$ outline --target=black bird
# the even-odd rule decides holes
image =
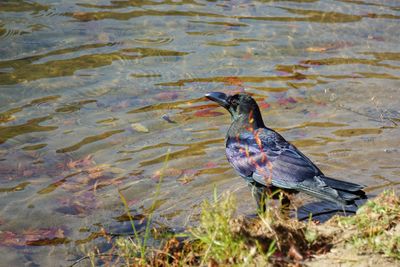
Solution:
[[[220,92],[212,92],[204,96],[228,110],[232,118],[232,123],[226,136],[226,157],[235,170],[248,182],[259,208],[266,209],[261,201],[267,192],[273,192],[280,189],[288,193],[303,192],[312,196],[338,204],[342,206],[353,204],[355,200],[365,198],[364,186],[354,183],[342,181],[325,176],[319,168],[293,145],[286,141],[279,133],[265,126],[258,106],[255,100],[247,94],[237,94],[230,96]]]

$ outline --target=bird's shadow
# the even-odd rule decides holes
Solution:
[[[300,221],[306,221],[311,219],[318,222],[323,223],[327,221],[331,218],[336,215],[343,216],[353,216],[357,211],[367,200],[367,199],[356,200],[356,205],[352,205],[344,207],[339,206],[327,201],[320,201],[307,203],[298,207],[294,210],[292,206],[289,217],[294,218]],[[246,215],[250,218],[255,218],[259,216],[257,213]]]
[[[316,202],[308,203],[299,207],[295,210],[294,215],[299,221],[309,220],[310,219],[318,221],[322,223],[326,222],[335,215],[346,216],[350,216],[354,215],[357,211],[367,200],[362,198],[361,200],[357,200],[355,205],[343,206],[339,206],[327,201],[320,201]]]

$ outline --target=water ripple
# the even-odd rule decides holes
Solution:
[[[77,143],[73,145],[56,150],[57,153],[65,153],[75,151],[88,144],[90,144],[107,138],[113,135],[124,132],[126,130],[120,129],[122,130],[116,130],[105,132],[101,134],[90,136],[86,137]]]
[[[42,117],[28,120],[27,122],[22,124],[9,126],[0,126],[0,144],[4,143],[5,142],[9,139],[23,134],[36,132],[53,131],[57,129],[59,127],[55,126],[41,126],[40,123],[44,122],[51,119],[53,117],[51,116],[44,116],[46,117]]]
[[[139,38],[135,38],[134,41],[142,45],[163,45],[171,43],[174,39],[170,36],[168,36],[165,34],[161,32],[150,32],[145,34],[147,35]]]
[[[50,56],[61,55],[73,52],[82,49],[109,46],[113,44],[106,44],[98,44],[86,45],[78,47],[63,49],[40,55],[20,59],[4,61],[0,61],[0,68],[9,67],[11,66],[15,69],[11,72],[0,72],[0,84],[7,85],[19,83],[26,81],[31,81],[44,78],[49,78],[67,76],[72,76],[77,70],[97,68],[110,65],[115,61],[140,59],[147,57],[177,57],[186,55],[189,53],[184,52],[147,48],[127,48],[108,53],[90,54],[58,60],[51,60],[40,63],[35,63],[35,61],[42,60]]]

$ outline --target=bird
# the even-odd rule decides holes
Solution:
[[[328,201],[343,207],[350,205],[355,205],[355,200],[367,198],[363,189],[365,185],[340,180],[325,176],[323,172],[306,156],[297,148],[276,131],[265,126],[260,110],[256,102],[249,94],[241,93],[230,95],[220,92],[210,92],[204,96],[215,102],[224,108],[230,113],[232,121],[225,138],[227,160],[239,175],[246,180],[256,201],[258,208],[265,211],[265,194],[273,194],[278,191],[284,192],[285,196],[291,196],[296,193],[302,192],[322,200]],[[285,203],[290,205],[290,198],[287,197]]]

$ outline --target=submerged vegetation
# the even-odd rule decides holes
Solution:
[[[117,262],[132,266],[262,266],[270,265],[281,266],[305,264],[319,266],[323,264],[349,264],[357,266],[364,266],[370,264],[392,264],[399,263],[400,257],[400,197],[393,191],[386,191],[374,199],[368,201],[358,210],[356,215],[348,217],[335,216],[323,224],[310,220],[303,222],[293,218],[289,218],[271,201],[266,212],[251,218],[236,215],[236,201],[232,194],[227,193],[218,198],[215,190],[213,202],[205,201],[202,206],[199,225],[187,230],[184,234],[173,235],[161,241],[159,250],[146,244],[150,231],[149,221],[142,237],[135,231],[133,238],[129,237],[118,237],[114,243],[113,252],[107,259],[111,262]],[[89,258],[94,266],[98,264],[97,258],[101,257],[103,264],[105,259],[104,255],[92,253]]]

